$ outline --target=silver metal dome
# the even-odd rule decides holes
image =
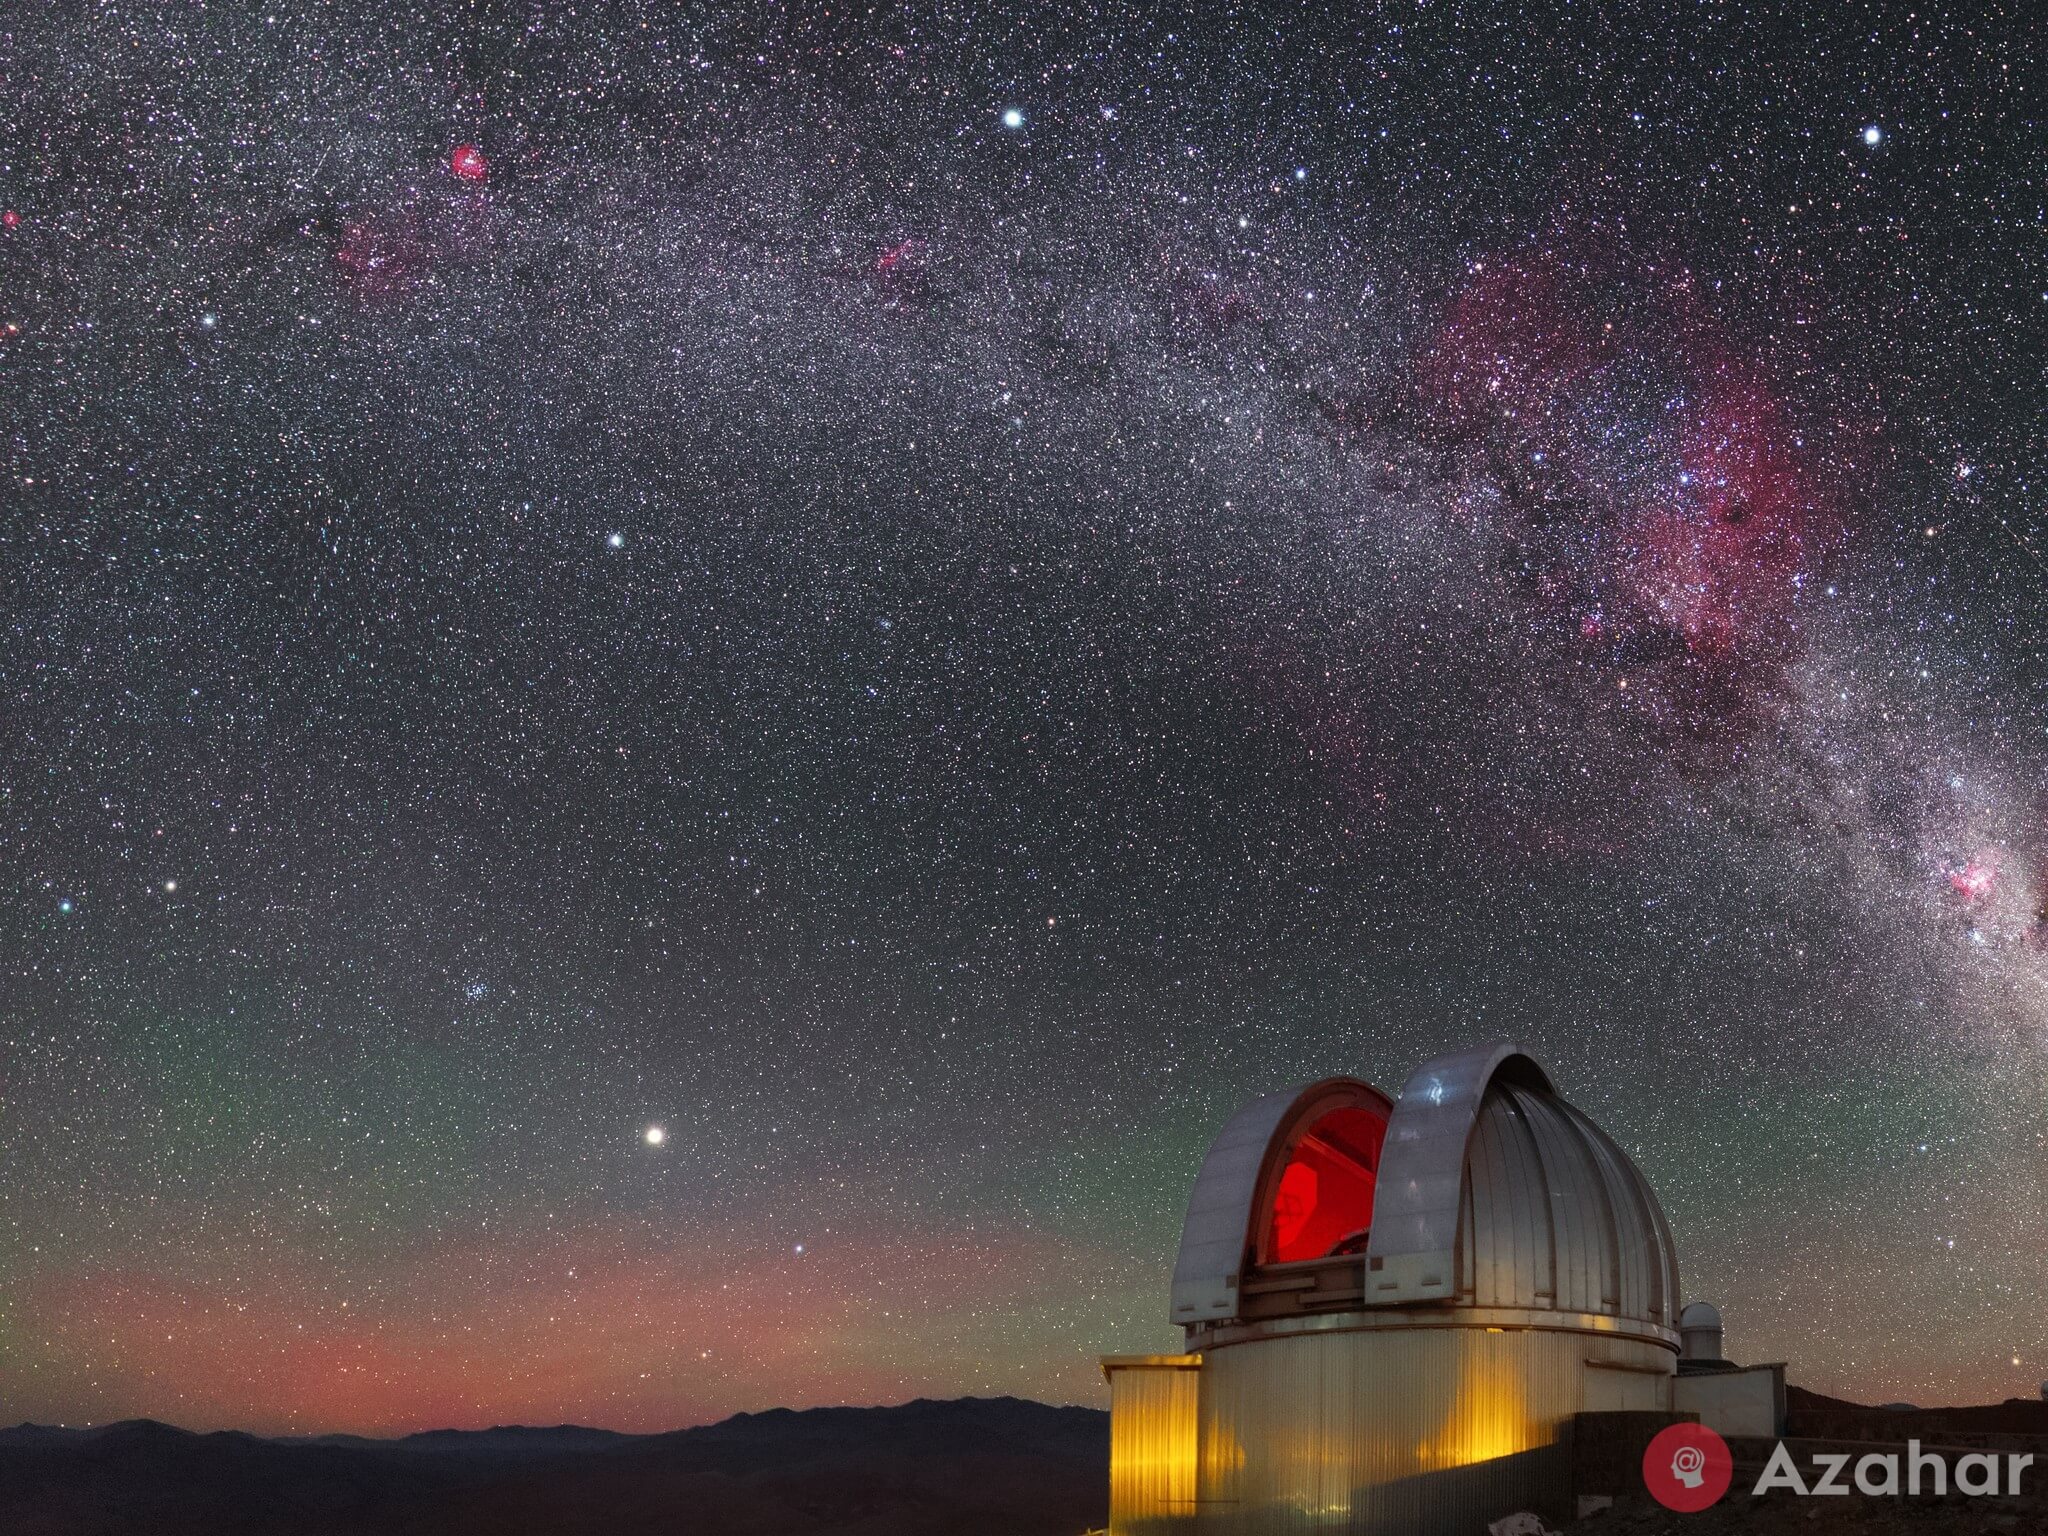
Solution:
[[[1723,1318],[1718,1308],[1706,1301],[1694,1301],[1684,1306],[1679,1315],[1678,1325],[1682,1341],[1682,1358],[1695,1361],[1720,1361],[1723,1357]]]
[[[1305,1264],[1264,1263],[1257,1239],[1274,1200],[1275,1168],[1332,1099],[1363,1107],[1387,1102],[1375,1089],[1351,1079],[1328,1080],[1294,1094],[1275,1094],[1247,1106],[1219,1135],[1195,1183],[1174,1278],[1173,1321],[1196,1329],[1249,1318],[1248,1298],[1313,1273],[1313,1285],[1293,1284],[1295,1311],[1372,1310],[1421,1305],[1592,1316],[1666,1339],[1675,1348],[1678,1281],[1672,1233],[1650,1187],[1628,1157],[1590,1119],[1559,1097],[1541,1067],[1526,1053],[1504,1042],[1439,1057],[1414,1072],[1388,1115],[1362,1257],[1351,1247]]]

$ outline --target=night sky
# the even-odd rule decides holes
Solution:
[[[1246,1097],[1339,1071],[1394,1088],[1428,1054],[1512,1034],[1642,1163],[1674,1219],[1686,1295],[1724,1306],[1731,1354],[1864,1400],[2031,1396],[2048,1370],[2048,388],[2048,131],[2028,7],[1396,5],[1157,15],[994,4],[706,12],[669,4],[138,4],[11,7],[0,55],[0,1391],[5,1418],[373,1432],[525,1420],[661,1429],[751,1408],[995,1392],[1100,1402],[1095,1355],[1174,1347],[1166,1285],[1185,1195],[1208,1137]]]

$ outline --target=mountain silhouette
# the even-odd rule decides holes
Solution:
[[[232,1431],[198,1434],[146,1419],[75,1431],[26,1424],[0,1432],[0,1531],[27,1536],[436,1536],[487,1530],[498,1536],[585,1536],[626,1531],[712,1536],[1071,1536],[1105,1523],[1108,1419],[1101,1411],[998,1398],[913,1402],[894,1407],[774,1410],[662,1435],[630,1435],[575,1426],[437,1430],[385,1441],[347,1435],[270,1439]]]

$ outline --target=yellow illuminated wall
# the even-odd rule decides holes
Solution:
[[[1110,1536],[1161,1536],[1188,1529],[1195,1510],[1197,1483],[1198,1396],[1200,1355],[1113,1358],[1103,1363],[1111,1388]]]
[[[1616,1406],[1669,1407],[1674,1351],[1658,1344],[1582,1330],[1450,1325],[1302,1331],[1220,1345],[1199,1356],[1114,1357],[1103,1362],[1111,1387],[1110,1536],[1433,1536],[1474,1531],[1517,1508],[1565,1516],[1570,1486],[1568,1420],[1581,1410]]]
[[[1211,1349],[1203,1358],[1200,1398],[1199,1522],[1179,1527],[1183,1536],[1414,1536],[1473,1531],[1517,1508],[1568,1515],[1569,1456],[1564,1427],[1586,1402],[1588,1367],[1599,1363],[1642,1383],[1647,1395],[1667,1395],[1673,1352],[1660,1346],[1578,1332],[1472,1327],[1406,1327],[1274,1337]]]

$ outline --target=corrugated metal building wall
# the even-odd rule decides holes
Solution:
[[[1187,1531],[1197,1508],[1198,1398],[1200,1355],[1111,1357],[1102,1362],[1111,1390],[1111,1530],[1119,1536],[1164,1536]]]
[[[1268,1337],[1206,1352],[1200,1374],[1200,1522],[1177,1528],[1207,1536],[1363,1536],[1367,1533],[1477,1532],[1508,1509],[1531,1508],[1554,1517],[1568,1515],[1569,1447],[1559,1443],[1572,1416],[1585,1408],[1621,1405],[1588,1400],[1589,1380],[1607,1376],[1668,1395],[1672,1353],[1659,1344],[1547,1328],[1402,1327]]]

